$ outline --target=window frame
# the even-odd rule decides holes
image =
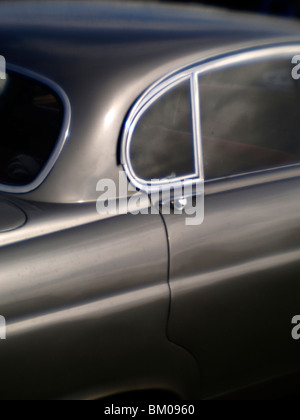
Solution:
[[[201,140],[199,136],[198,118],[196,118],[196,112],[200,112],[199,106],[200,102],[198,85],[198,81],[191,70],[187,70],[168,78],[150,88],[137,102],[130,114],[125,124],[125,130],[123,136],[121,156],[121,164],[131,183],[136,189],[147,192],[157,188],[162,190],[171,186],[175,189],[182,186],[195,185],[200,182],[204,182],[203,169],[203,165],[201,147]],[[191,174],[170,179],[148,181],[141,178],[134,171],[130,156],[130,150],[133,139],[135,129],[138,123],[146,111],[161,97],[169,91],[182,83],[188,81],[190,86],[191,113],[193,146],[194,164],[195,172]]]
[[[170,188],[170,186],[175,187],[189,185],[195,186],[200,183],[214,183],[218,181],[237,178],[255,174],[264,174],[269,172],[286,168],[300,167],[300,162],[292,164],[272,167],[260,170],[247,171],[221,177],[206,179],[204,169],[204,161],[201,120],[201,87],[200,83],[201,75],[207,74],[211,69],[215,71],[224,68],[229,68],[235,65],[246,65],[255,62],[263,61],[269,58],[276,60],[287,58],[291,60],[297,53],[297,47],[300,52],[300,44],[298,40],[294,42],[264,45],[248,48],[241,49],[216,56],[193,63],[189,66],[172,73],[157,82],[148,89],[137,101],[131,110],[126,120],[121,141],[121,163],[126,174],[131,184],[137,189],[149,193],[153,188],[158,188],[163,191],[165,187]],[[192,130],[196,171],[194,175],[166,180],[162,180],[151,183],[138,177],[134,172],[130,157],[130,148],[136,125],[150,106],[164,94],[174,87],[187,79],[190,79]]]
[[[0,183],[0,192],[18,194],[25,194],[36,190],[45,180],[53,168],[69,136],[71,120],[71,107],[70,102],[65,92],[61,87],[51,80],[34,72],[12,64],[7,63],[6,72],[10,71],[37,82],[48,87],[58,96],[61,101],[63,109],[63,114],[62,123],[59,135],[56,142],[56,145],[45,165],[35,179],[31,182],[25,185],[9,185]]]

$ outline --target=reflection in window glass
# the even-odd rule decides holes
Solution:
[[[0,183],[15,186],[20,186],[29,184],[37,177],[46,164],[55,147],[61,128],[63,120],[63,106],[60,100],[54,92],[48,87],[34,80],[13,73],[9,73],[6,80],[1,80],[0,87],[0,125],[1,129],[0,152]]]
[[[138,123],[134,133],[131,145],[130,157],[134,171],[138,177],[145,180],[173,178],[194,174],[195,170],[193,149],[192,118],[190,94],[190,83],[187,81],[172,89],[162,96],[158,98],[154,104],[144,113]]]
[[[300,161],[300,143],[297,136],[300,131],[300,88],[299,81],[293,80],[291,73],[292,67],[290,59],[279,61],[259,62],[215,71],[200,77],[201,115],[205,173],[207,179],[292,164]]]

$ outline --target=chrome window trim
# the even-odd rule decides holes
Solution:
[[[300,42],[296,43],[277,45],[273,45],[257,48],[250,50],[241,51],[232,54],[228,57],[224,57],[213,60],[213,62],[208,62],[199,68],[197,75],[199,81],[201,75],[213,70],[217,70],[221,68],[229,68],[236,64],[243,63],[259,62],[271,57],[273,61],[284,58],[285,56],[290,58],[291,62],[293,57],[297,54],[296,48],[298,47],[300,52]],[[244,176],[256,175],[267,173],[271,171],[300,166],[300,161],[296,163],[274,166],[263,169],[257,169],[250,171],[241,172],[234,174],[207,179],[205,179],[205,182],[212,182],[228,180]],[[201,88],[200,90],[200,96],[201,94]],[[201,119],[201,113],[200,115],[200,121]]]
[[[201,88],[199,88],[199,82],[201,75],[213,70],[217,70],[221,68],[227,68],[240,63],[250,63],[255,61],[259,62],[267,58],[278,59],[288,56],[292,60],[293,56],[297,54],[296,49],[300,46],[300,42],[290,42],[292,43],[272,44],[242,49],[214,57],[194,63],[180,70],[180,69],[164,77],[152,85],[137,101],[130,112],[126,120],[124,131],[122,136],[121,155],[121,163],[126,174],[131,184],[139,190],[149,192],[151,189],[150,183],[138,177],[135,173],[132,166],[130,158],[130,148],[135,128],[139,120],[146,111],[156,100],[170,89],[185,80],[190,79],[192,108],[193,130],[193,139],[196,167],[195,174],[185,177],[180,177],[172,179],[155,181],[152,185],[161,187],[162,191],[165,186],[170,186],[195,185],[199,183],[214,181],[220,179],[231,178],[262,171],[243,172],[223,177],[205,180],[202,136],[201,123]],[[271,167],[266,170],[273,170],[277,167]],[[292,165],[286,165],[282,167],[288,167]]]
[[[200,117],[201,113],[201,105],[199,83],[199,78],[197,74],[193,73],[191,77],[191,89],[192,107],[193,129],[193,135],[195,140],[194,143],[194,150],[195,158],[198,163],[199,170],[198,171],[198,179],[202,182],[204,182],[204,158],[202,146],[202,140],[201,121]]]
[[[175,188],[183,185],[193,185],[199,180],[203,170],[199,159],[200,153],[194,154],[194,162],[195,172],[186,176],[157,180],[147,181],[139,177],[134,171],[130,157],[130,149],[134,133],[136,126],[140,119],[149,108],[150,106],[171,89],[187,81],[189,82],[191,97],[191,113],[193,144],[193,150],[200,150],[199,139],[196,131],[194,113],[196,108],[197,96],[192,93],[196,91],[192,87],[194,82],[191,72],[184,72],[179,75],[168,79],[163,83],[150,89],[137,103],[133,109],[125,125],[125,132],[122,143],[121,162],[125,172],[127,175],[132,185],[139,190],[147,192],[151,190],[151,186],[156,187],[167,187],[171,185]]]
[[[65,92],[61,87],[51,80],[32,71],[8,63],[6,69],[36,81],[50,88],[61,100],[63,107],[63,119],[60,133],[56,142],[56,145],[47,162],[37,177],[30,183],[23,186],[13,186],[0,183],[0,192],[19,194],[25,194],[37,189],[46,179],[53,168],[69,136],[71,119],[71,104]]]
[[[214,183],[218,181],[223,181],[235,179],[242,177],[253,176],[262,176],[267,175],[271,172],[280,172],[284,170],[293,170],[291,169],[299,170],[299,175],[297,176],[300,176],[300,161],[299,163],[295,163],[286,165],[281,165],[264,169],[257,170],[245,172],[241,172],[241,173],[224,176],[221,176],[217,178],[211,178],[206,180],[206,184],[213,183]]]

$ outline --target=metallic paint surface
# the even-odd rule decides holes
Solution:
[[[201,227],[187,227],[183,216],[134,216],[117,214],[111,217],[101,217],[96,213],[97,183],[102,178],[119,179],[119,139],[126,116],[138,97],[152,84],[168,74],[200,60],[242,48],[299,39],[299,24],[295,22],[192,8],[77,3],[20,3],[0,4],[0,52],[9,63],[40,74],[61,86],[70,100],[72,115],[69,137],[55,166],[42,185],[32,193],[8,198],[26,213],[27,223],[19,229],[0,234],[0,312],[8,321],[7,340],[0,343],[1,376],[0,399],[24,399],[76,397],[99,397],[143,389],[170,390],[184,399],[211,396],[295,370],[299,367],[296,347],[290,339],[290,319],[298,312],[299,274],[299,167],[284,168],[271,172],[213,181],[206,184],[206,219]]]
[[[299,193],[300,177],[273,183],[271,173],[269,178],[265,174],[261,185],[243,183],[236,189],[206,191],[205,204],[205,220],[201,226],[190,228],[185,225],[184,219],[177,216],[165,216],[170,244],[171,265],[170,280],[172,301],[169,328],[169,337],[189,350],[197,360],[201,370],[202,384],[201,397],[205,398],[227,393],[298,371],[300,366],[299,349],[290,336],[290,324],[293,314],[299,311],[300,238],[300,198]]]
[[[11,202],[7,201],[0,200],[0,235],[6,232],[10,232],[16,230],[25,225],[26,221],[26,216],[23,210],[22,210]]]
[[[21,3],[0,5],[0,51],[6,58],[8,63],[23,67],[40,74],[61,86],[69,98],[72,110],[72,117],[69,138],[53,170],[40,188],[26,197],[38,201],[67,203],[96,200],[95,184],[103,177],[117,180],[118,175],[117,160],[118,141],[124,120],[133,103],[151,84],[168,74],[194,62],[239,48],[299,38],[299,24],[295,22],[226,12],[200,8],[170,7],[154,5],[130,6],[119,4],[74,3],[70,2],[35,4]]]
[[[167,340],[166,333],[169,304],[169,290],[167,282],[168,251],[164,228],[160,216],[135,216],[125,215],[90,223],[24,240],[2,247],[0,254],[0,307],[7,320],[7,341],[0,345],[1,374],[0,399],[34,399],[95,394],[100,397],[111,393],[155,387],[185,394],[194,393],[199,376],[194,360],[181,349]],[[46,214],[40,224],[40,229],[47,226]],[[50,210],[48,216],[50,224],[56,213]]]

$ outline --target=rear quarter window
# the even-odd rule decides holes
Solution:
[[[15,72],[8,72],[6,79],[0,81],[0,124],[1,130],[0,153],[0,185],[13,187],[30,185],[40,175],[49,161],[58,143],[64,119],[64,106],[62,100],[53,89],[39,81],[19,74]]]
[[[147,181],[178,178],[188,176],[195,172],[194,152],[193,148],[192,117],[190,94],[190,81],[188,80],[169,90],[155,101],[143,114],[136,125],[131,144],[130,155],[130,160],[136,175],[140,178]]]

